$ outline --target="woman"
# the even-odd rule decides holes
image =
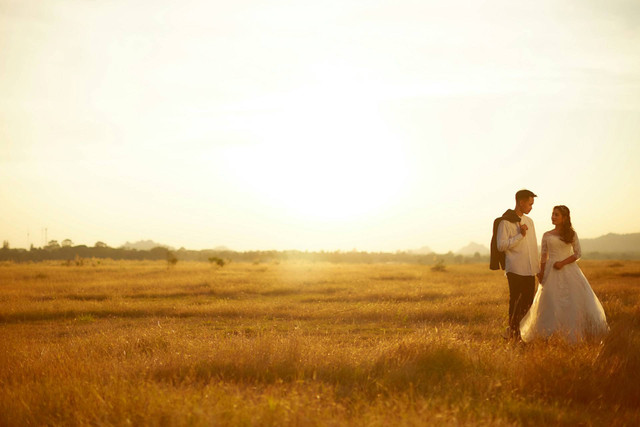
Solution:
[[[596,336],[608,332],[608,326],[603,308],[576,262],[582,256],[578,237],[571,224],[570,211],[565,205],[553,207],[552,223],[556,228],[545,233],[542,238],[541,263],[539,278],[540,283],[532,305],[520,324],[522,341],[529,342],[536,338],[546,338],[554,334],[563,336],[571,342],[579,341],[588,336]]]

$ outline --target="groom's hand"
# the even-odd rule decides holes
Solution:
[[[521,224],[520,227],[520,231],[523,237],[526,236],[527,230],[528,230],[528,226],[525,224]]]

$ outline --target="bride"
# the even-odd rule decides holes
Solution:
[[[520,323],[521,337],[524,342],[529,342],[536,338],[547,338],[553,334],[562,336],[571,342],[576,342],[585,338],[605,334],[609,330],[602,306],[576,262],[582,256],[578,237],[571,224],[570,211],[565,205],[553,207],[552,218],[553,230],[547,232],[542,236],[541,263],[539,278],[540,284],[531,307]]]

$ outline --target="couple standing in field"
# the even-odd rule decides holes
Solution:
[[[541,254],[539,258],[534,223],[527,215],[532,209],[536,195],[527,189],[516,192],[516,209],[510,209],[494,221],[490,268],[496,270],[501,268],[505,270],[509,286],[509,324],[506,337],[519,341],[529,342],[537,338],[547,338],[553,335],[560,335],[572,343],[586,338],[607,333],[608,327],[603,308],[576,262],[582,256],[578,237],[572,226],[569,208],[563,205],[555,206],[552,212],[551,221],[555,228],[543,234],[541,245]],[[536,276],[540,285],[535,290]]]

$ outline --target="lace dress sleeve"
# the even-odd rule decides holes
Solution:
[[[581,251],[581,247],[579,241],[579,239],[577,233],[574,235],[574,239],[572,244],[574,255],[576,256],[576,260],[580,259],[582,255]]]
[[[549,236],[545,233],[543,236],[541,244],[541,257],[540,262],[545,264],[548,259],[548,245],[547,241]]]

